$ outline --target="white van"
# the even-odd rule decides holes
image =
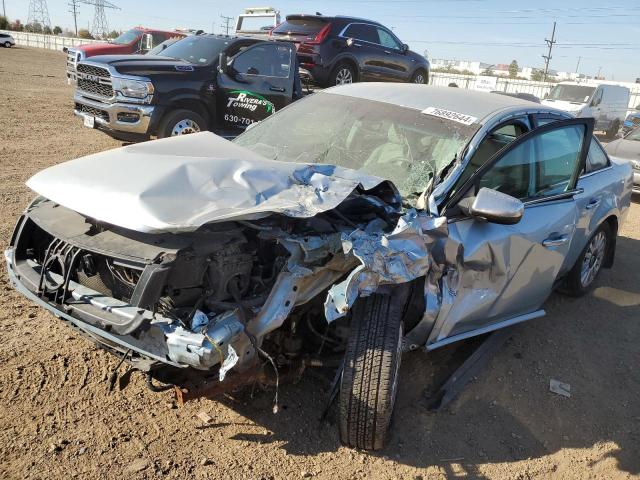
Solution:
[[[614,137],[625,119],[630,99],[630,93],[628,88],[616,85],[602,84],[593,84],[573,82],[561,82],[553,87],[548,95],[542,102],[545,105],[553,107],[572,113],[577,117],[594,117],[596,121],[595,129],[605,131],[609,137]]]

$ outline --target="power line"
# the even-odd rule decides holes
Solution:
[[[225,34],[228,35],[229,35],[229,31],[231,27],[230,24],[233,19],[234,21],[234,17],[224,16],[225,15],[220,15],[220,18],[224,21],[223,28],[225,28]]]
[[[78,4],[78,0],[71,0],[69,4],[67,5],[72,9],[68,12],[73,14],[74,21],[75,33],[76,37],[78,34],[77,19],[78,13],[79,15]]]

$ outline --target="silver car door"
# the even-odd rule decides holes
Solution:
[[[427,343],[429,349],[460,339],[541,315],[540,307],[551,292],[569,250],[579,216],[575,200],[577,179],[584,165],[593,129],[593,119],[573,119],[553,123],[523,135],[483,165],[448,203],[444,211],[449,219],[449,234],[445,274],[441,281],[441,307]],[[514,225],[501,225],[465,216],[456,204],[460,200],[474,195],[484,187],[497,190],[520,199],[524,204],[524,214],[520,222]]]

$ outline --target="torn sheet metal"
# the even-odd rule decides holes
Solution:
[[[434,218],[411,209],[400,218],[394,230],[388,234],[382,233],[378,226],[371,225],[365,230],[358,229],[351,233],[343,235],[342,242],[345,255],[354,255],[362,263],[353,270],[345,280],[330,289],[325,304],[325,315],[329,322],[345,315],[359,296],[367,296],[375,292],[380,285],[405,283],[428,274],[433,261],[431,248],[439,238],[446,237],[447,231],[446,217]]]
[[[307,218],[336,207],[358,187],[369,190],[386,181],[348,168],[319,164],[302,164],[269,160],[210,132],[195,134],[136,144],[87,156],[48,168],[30,178],[27,185],[42,196],[91,218],[133,230],[150,233],[192,231],[207,223],[228,220],[250,220],[264,217],[272,213],[280,213],[292,217]]]

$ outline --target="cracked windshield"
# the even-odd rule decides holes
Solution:
[[[428,186],[430,180],[456,159],[456,155],[476,130],[478,125],[467,126],[447,120],[426,115],[416,109],[392,105],[381,102],[333,94],[318,93],[288,108],[277,115],[258,124],[236,139],[235,142],[273,160],[301,163],[316,163],[331,164],[365,172],[392,181],[404,196],[422,193]]]

